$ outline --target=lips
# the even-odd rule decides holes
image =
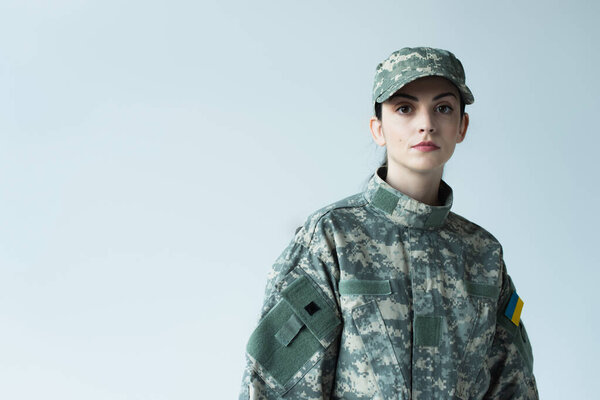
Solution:
[[[423,141],[425,142],[420,142],[420,143],[412,147],[425,147],[429,148],[430,147],[435,148],[439,148],[439,146],[435,145],[435,143],[431,141]]]

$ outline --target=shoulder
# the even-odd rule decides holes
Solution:
[[[454,232],[464,240],[475,245],[488,245],[499,246],[500,244],[497,238],[487,230],[481,226],[454,212],[450,212],[448,215],[446,225],[448,229]]]
[[[465,279],[472,282],[482,284],[496,286],[501,286],[503,266],[503,251],[502,246],[495,236],[479,225],[455,213],[452,212],[448,215],[445,232],[449,232],[450,236],[449,240],[458,244],[461,253],[461,257],[465,267]]]
[[[327,227],[333,229],[331,222],[335,220],[339,221],[346,219],[352,219],[364,213],[364,207],[367,203],[363,193],[359,192],[324,206],[309,214],[302,225],[296,229],[296,240],[309,247],[319,234],[325,233]]]
[[[279,291],[301,276],[307,276],[326,293],[330,293],[331,282],[339,278],[337,271],[337,256],[334,235],[341,229],[346,229],[346,222],[341,225],[332,221],[348,221],[354,218],[341,217],[343,215],[350,216],[359,212],[367,202],[362,193],[357,193],[322,207],[311,213],[307,216],[302,225],[297,228],[294,237],[275,262],[268,277],[266,293],[271,293],[275,288]],[[329,296],[331,300],[335,302],[334,296]]]

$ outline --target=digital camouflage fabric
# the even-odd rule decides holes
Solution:
[[[443,206],[428,206],[398,191],[385,182],[386,168],[381,166],[370,180],[366,190],[323,208],[310,215],[275,263],[269,276],[260,320],[247,345],[247,362],[242,381],[240,399],[424,399],[538,399],[531,348],[522,319],[513,321],[505,314],[515,289],[507,273],[500,243],[483,228],[450,211],[453,197],[451,188],[442,180],[438,194]]]
[[[465,73],[461,62],[450,52],[446,50],[427,47],[416,47],[412,48],[406,47],[394,52],[377,66],[374,81],[372,99],[373,103],[382,103],[398,90],[408,83],[420,78],[428,76],[440,76],[449,80],[457,87],[466,105],[474,102],[473,94],[465,83]]]

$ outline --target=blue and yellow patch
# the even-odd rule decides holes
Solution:
[[[524,303],[521,298],[517,294],[515,290],[512,295],[506,308],[505,312],[505,316],[508,318],[517,326],[519,325],[521,312],[523,307]]]

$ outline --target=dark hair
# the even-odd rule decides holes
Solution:
[[[374,106],[374,110],[376,118],[381,121],[382,117],[382,103],[376,102]],[[460,115],[461,121],[462,121],[465,111],[465,103],[462,95],[460,95]],[[387,149],[385,149],[384,154],[384,156],[380,164],[380,167],[385,166],[387,167]]]

